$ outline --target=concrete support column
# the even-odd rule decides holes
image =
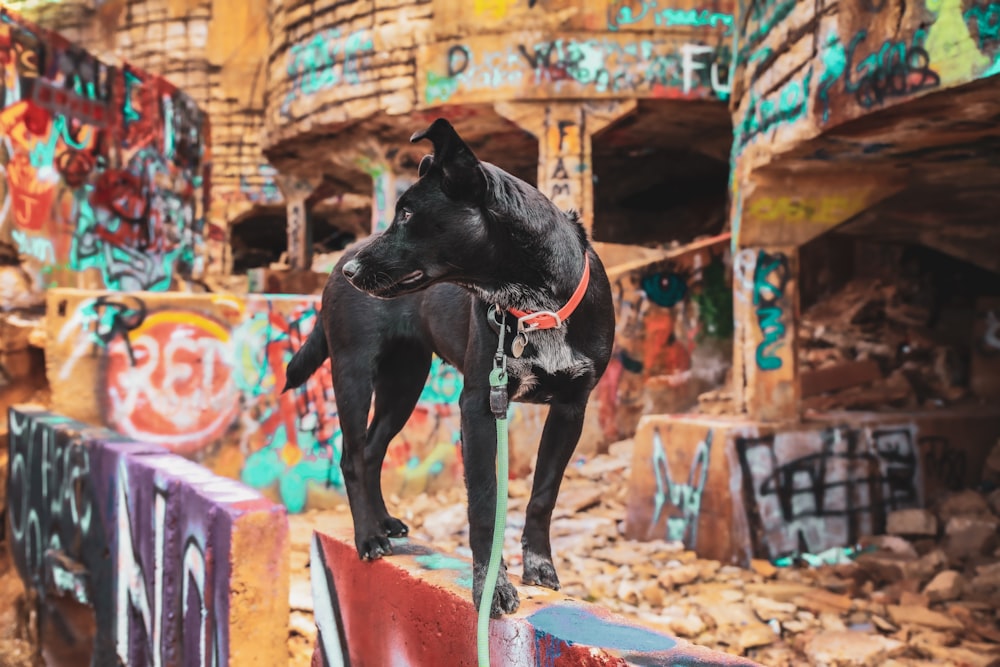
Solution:
[[[801,388],[797,360],[797,325],[799,317],[798,268],[798,248],[880,202],[899,193],[905,184],[898,175],[873,173],[872,177],[859,181],[843,176],[790,174],[742,176],[734,180],[732,219],[734,313],[735,325],[734,378],[736,403],[752,418],[765,421],[799,420],[801,413]]]
[[[799,316],[798,269],[798,250],[793,246],[740,248],[733,257],[734,318],[735,322],[733,375],[735,401],[751,418],[763,421],[797,421],[800,415],[801,385],[798,371],[797,328]]]
[[[623,101],[611,100],[601,102],[593,101],[585,102],[567,101],[500,103],[495,105],[496,111],[536,137],[539,142],[538,188],[563,209],[576,209],[580,214],[581,220],[589,232],[593,226],[594,196],[593,192],[594,178],[592,159],[592,139],[596,133],[635,109],[635,100]]]
[[[373,183],[371,233],[381,232],[388,227],[394,216],[396,202],[399,196],[417,180],[416,164],[406,167],[410,163],[405,159],[401,159],[400,148],[379,146],[363,155],[360,162],[362,169],[371,176]]]
[[[312,229],[309,219],[307,200],[318,185],[318,180],[286,175],[277,175],[276,181],[285,198],[287,214],[286,225],[288,244],[288,264],[292,270],[310,270],[312,261]]]

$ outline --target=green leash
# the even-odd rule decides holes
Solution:
[[[507,412],[508,406],[506,360],[503,346],[505,331],[505,317],[501,317],[499,324],[499,339],[498,348],[494,358],[494,367],[489,376],[490,388],[490,406],[496,420],[497,430],[497,498],[491,551],[481,600],[479,605],[477,631],[478,667],[489,667],[489,629],[490,613],[501,562],[508,501],[508,429]],[[496,307],[496,313],[500,314],[500,309]]]

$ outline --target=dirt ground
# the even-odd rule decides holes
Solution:
[[[36,667],[44,664],[34,658],[34,638],[29,632],[24,621],[26,617],[25,609],[24,588],[11,560],[6,542],[0,542],[0,667]]]

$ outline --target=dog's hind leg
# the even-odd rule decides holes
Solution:
[[[403,427],[413,411],[420,396],[429,372],[432,356],[428,349],[416,343],[398,344],[383,354],[379,360],[375,380],[375,402],[373,419],[368,429],[365,457],[365,482],[371,506],[379,523],[389,537],[406,536],[409,528],[400,520],[389,515],[385,505],[381,483],[382,464],[390,441]]]
[[[585,405],[552,403],[543,429],[529,502],[526,509],[525,527],[522,538],[523,556],[522,582],[558,590],[560,585],[552,559],[550,541],[550,524],[564,472],[579,440],[583,428]]]

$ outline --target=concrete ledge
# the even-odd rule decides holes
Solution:
[[[887,514],[893,510],[925,505],[947,490],[978,485],[987,455],[1000,434],[1000,410],[952,409],[903,413],[833,412],[799,424],[764,424],[742,418],[695,415],[656,415],[643,418],[636,436],[625,534],[634,539],[678,539],[703,557],[747,565],[751,558],[775,559],[801,552],[816,553],[832,548],[854,545],[861,536],[884,532]]]
[[[243,484],[213,474],[204,468],[154,445],[134,442],[112,432],[40,410],[22,407],[10,409],[8,527],[13,560],[24,583],[38,595],[41,640],[45,643],[47,627],[59,628],[58,601],[68,597],[93,609],[96,625],[91,665],[131,664],[236,665],[287,665],[286,622],[289,611],[289,537],[286,510]]]
[[[346,513],[341,520],[324,524],[325,533],[314,533],[311,549],[311,576],[318,638],[313,666],[366,665],[375,666],[448,667],[476,666],[476,611],[471,601],[472,565],[468,559],[447,555],[410,540],[394,540],[395,555],[375,562],[360,562],[354,546],[351,519]],[[553,591],[521,585],[518,577],[512,577],[522,599],[518,614],[491,622],[491,666],[559,667],[680,666],[751,666],[753,661],[703,648]]]

